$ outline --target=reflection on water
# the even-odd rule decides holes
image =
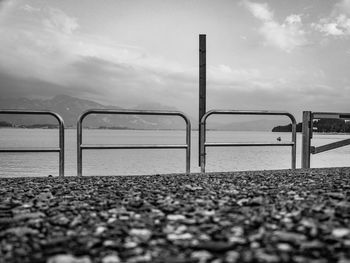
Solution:
[[[83,175],[135,175],[165,173],[177,173],[185,171],[185,149],[169,150],[165,149],[155,150],[83,150]],[[291,147],[223,147],[215,148],[209,147],[207,151],[207,171],[228,171],[274,169],[285,169],[291,167]],[[185,144],[185,131],[145,131],[123,130],[84,130],[83,137],[83,144]],[[58,153],[0,153],[0,176],[39,176],[58,175]],[[49,147],[58,145],[58,131],[41,129],[0,129],[0,147]],[[275,142],[279,136],[282,141],[290,141],[291,137],[290,133],[252,132],[209,131],[207,140],[213,142]],[[311,167],[350,166],[350,147],[345,147],[316,155],[311,157]],[[69,176],[76,176],[76,130],[67,129],[65,139],[65,174]],[[191,172],[199,172],[198,161],[198,132],[192,132]],[[323,135],[315,134],[311,144],[317,146],[344,139],[350,135]],[[297,167],[300,167],[301,143],[301,135],[298,133],[297,150]]]

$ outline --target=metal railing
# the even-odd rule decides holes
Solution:
[[[78,176],[82,176],[82,152],[85,148],[86,150],[99,149],[186,149],[186,173],[190,173],[190,165],[191,143],[191,123],[188,117],[184,113],[177,111],[162,111],[140,110],[126,110],[104,109],[91,109],[84,112],[79,118],[77,124],[77,172]],[[181,117],[185,120],[186,126],[186,144],[136,144],[120,145],[122,144],[114,145],[104,145],[82,144],[82,125],[84,118],[91,114],[109,114],[132,115],[149,115],[172,116],[177,116]]]
[[[29,110],[5,109],[1,109],[0,114],[19,115],[50,115],[54,117],[58,121],[59,127],[59,147],[31,147],[25,148],[21,147],[11,148],[0,148],[0,152],[10,152],[14,153],[15,152],[19,153],[36,152],[59,152],[59,176],[62,177],[64,176],[64,122],[61,116],[55,112],[40,110]]]
[[[200,160],[201,172],[205,174],[206,158],[206,147],[218,147],[237,146],[235,147],[244,146],[292,146],[291,160],[292,158],[291,165],[292,169],[296,169],[296,121],[293,115],[287,112],[281,111],[253,111],[231,110],[211,110],[206,113],[202,118],[200,123],[201,133],[200,144],[199,148]],[[210,142],[206,142],[206,121],[209,116],[214,114],[219,115],[280,115],[289,117],[292,123],[292,141],[283,143],[226,143]]]
[[[311,154],[316,154],[334,149],[348,145],[350,145],[350,139],[347,139],[331,143],[317,147],[311,145],[311,141],[313,134],[313,119],[335,119],[350,120],[350,113],[321,112],[303,111],[302,138],[302,168],[310,168],[310,158]]]

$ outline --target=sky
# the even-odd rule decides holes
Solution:
[[[96,101],[105,104],[129,108],[143,103],[159,103],[176,108],[192,116],[198,116],[198,42],[199,34],[207,34],[207,109],[272,110],[282,110],[292,112],[300,121],[303,110],[349,112],[350,90],[350,0],[270,0],[262,1],[254,0],[90,0],[79,1],[67,0],[0,0],[0,94],[2,98],[13,97],[23,97],[44,99],[63,94]]]

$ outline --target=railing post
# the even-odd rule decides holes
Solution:
[[[82,176],[82,150],[81,146],[82,144],[82,123],[83,115],[78,119],[77,126],[77,176]]]
[[[187,117],[185,118],[186,124],[186,146],[187,144],[186,151],[186,173],[189,174],[190,174],[191,155],[191,124]]]
[[[302,168],[310,168],[311,141],[312,135],[312,128],[311,111],[303,111],[303,115],[302,132]]]
[[[295,137],[297,137],[296,132],[296,122],[293,122],[292,125],[292,142],[294,142],[294,145],[292,147],[291,156],[292,154],[291,159],[292,159],[291,164],[292,169],[296,169],[296,146],[297,148],[296,142],[297,138]]]
[[[201,137],[203,136],[200,122],[202,118],[206,112],[206,35],[204,34],[200,34],[199,37],[199,120],[198,118],[199,124],[198,134],[199,150],[199,165],[201,165],[201,150],[200,152],[201,146]]]
[[[63,120],[61,118],[61,122],[59,122],[59,149],[60,147],[59,156],[59,177],[64,177],[64,168],[65,160],[64,156],[65,146],[65,133]]]
[[[201,171],[201,173],[205,173],[206,157],[206,150],[205,146],[206,136],[206,127],[205,123],[206,121],[206,117],[202,117],[202,118],[200,121],[200,137],[199,152],[200,156],[199,156]]]

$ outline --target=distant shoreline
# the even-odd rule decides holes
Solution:
[[[140,129],[124,127],[122,128],[115,127],[107,128],[104,127],[100,128],[88,127],[84,127],[84,129],[93,130],[115,130],[136,131],[183,131],[186,129]],[[37,129],[45,129],[49,130],[58,129],[58,126],[54,127],[49,127],[45,126],[41,127],[26,127],[28,126],[12,127],[0,126],[0,129],[28,129],[32,130]],[[260,130],[253,131],[251,130],[247,131],[231,130],[211,129],[207,129],[207,131],[229,132],[261,132],[282,133],[291,133],[289,132],[285,132],[279,131],[281,132],[269,131],[258,131]],[[342,132],[336,133],[338,132],[314,132],[316,131],[312,132],[315,134],[322,135],[350,135],[350,133]],[[76,127],[65,127],[65,130],[76,130]],[[191,131],[197,131],[198,133],[198,129],[191,129]]]

